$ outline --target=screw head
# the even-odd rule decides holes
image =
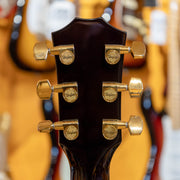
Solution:
[[[105,58],[107,62],[107,63],[112,65],[117,64],[120,60],[120,54],[117,50],[111,49],[109,51],[108,49],[105,55]]]

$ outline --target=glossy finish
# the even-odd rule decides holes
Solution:
[[[79,137],[73,141],[68,141],[64,136],[62,132],[59,132],[60,141],[59,143],[67,155],[70,162],[71,172],[71,179],[75,180],[79,179],[84,180],[109,180],[109,167],[111,158],[115,150],[121,142],[121,131],[119,130],[116,139],[109,141],[104,138],[102,132],[102,120],[105,118],[121,119],[121,98],[120,94],[114,103],[108,103],[103,100],[102,95],[102,81],[110,81],[121,82],[123,62],[123,54],[118,64],[111,66],[105,60],[105,44],[116,44],[125,45],[126,33],[120,31],[110,26],[101,19],[87,20],[83,20],[77,18],[62,30],[52,33],[53,42],[55,46],[70,44],[74,44],[75,50],[75,62],[70,66],[66,66],[61,63],[58,56],[56,56],[56,60],[58,83],[78,81],[78,90],[79,96],[77,101],[70,104],[64,101],[61,95],[59,95],[59,104],[60,120],[73,119],[79,119]]]

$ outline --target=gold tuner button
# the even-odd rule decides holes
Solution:
[[[134,115],[130,116],[130,118],[128,124],[128,128],[131,135],[140,135],[142,133],[143,129],[143,123],[142,119],[138,116],[132,116]]]
[[[121,129],[128,128],[130,135],[140,135],[142,133],[143,127],[143,123],[142,119],[138,116],[130,116],[129,122],[124,122],[120,120],[116,119],[103,119],[102,129],[102,133],[105,139],[110,140],[112,140],[116,138],[118,134],[118,130]]]
[[[36,43],[33,50],[35,59],[38,60],[46,60],[48,55],[50,54],[53,55],[59,55],[60,62],[65,65],[69,65],[73,63],[75,58],[75,56],[74,45],[66,45],[56,46],[52,48],[48,48],[46,44],[47,43],[41,42],[40,43]]]
[[[37,87],[37,93],[41,100],[42,99],[50,99],[52,92],[62,93],[63,97],[66,102],[71,103],[75,102],[78,98],[78,87],[77,82],[67,82],[60,84],[54,85],[56,86],[51,86],[49,80],[42,80],[38,82]]]
[[[43,121],[45,122],[40,122],[38,125],[38,131],[46,133],[50,133],[53,130],[63,130],[63,133],[66,139],[71,140],[76,140],[79,135],[79,124],[77,119],[72,119],[74,120],[66,120],[60,121],[53,123],[49,120]]]
[[[143,85],[141,80],[137,78],[131,78],[130,83],[129,81],[129,85],[121,83],[115,82],[103,82],[102,87],[102,94],[103,98],[106,102],[110,102],[110,103],[114,102],[117,98],[118,96],[118,92],[126,91],[129,90],[130,96],[133,97],[139,97],[142,93],[143,89]]]
[[[142,79],[136,78],[131,78],[130,82],[129,83],[129,87],[128,85],[129,92],[131,97],[137,97],[141,96],[141,95],[143,91],[143,84],[141,80]]]
[[[53,124],[50,120],[45,120],[47,121],[41,122],[38,124],[38,131],[45,133],[50,133],[53,129],[52,123]]]
[[[107,44],[105,46],[105,58],[107,62],[107,63],[113,65],[118,63],[120,59],[120,55],[123,54],[131,53],[131,55],[132,55],[134,59],[140,59],[144,58],[146,53],[146,49],[144,43],[140,41],[134,41],[130,47],[121,45]]]

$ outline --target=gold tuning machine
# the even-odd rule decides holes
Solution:
[[[38,125],[38,131],[45,133],[49,133],[53,130],[59,130],[57,131],[63,130],[63,133],[66,139],[71,140],[75,140],[79,135],[79,124],[77,119],[72,119],[74,120],[65,120],[52,123],[50,120],[47,120],[43,122],[40,122]]]
[[[110,103],[115,101],[116,100],[118,96],[118,92],[125,91],[127,91],[128,90],[131,97],[138,97],[142,94],[143,88],[143,84],[141,80],[142,79],[136,78],[131,78],[129,85],[123,83],[113,82],[103,82],[102,87],[102,94],[103,98],[106,102],[110,102]]]
[[[49,80],[42,80],[38,82],[37,87],[37,93],[41,100],[42,99],[50,99],[52,92],[62,93],[62,95],[65,101],[69,103],[71,103],[75,102],[78,98],[78,87],[77,82],[67,82],[55,85],[56,86],[51,86]]]
[[[143,127],[143,123],[142,119],[138,116],[130,116],[129,122],[123,122],[117,119],[103,119],[103,124],[102,131],[104,138],[108,140],[112,140],[116,138],[117,136],[119,128],[120,129],[128,128],[130,135],[140,135],[142,133]]]
[[[56,46],[52,48],[48,48],[46,44],[47,43],[41,42],[40,43],[36,43],[33,50],[35,59],[38,60],[46,60],[48,55],[50,54],[53,55],[59,55],[59,58],[62,64],[67,65],[69,65],[73,63],[75,58],[74,51],[74,45],[66,45]]]
[[[105,58],[108,64],[109,64],[113,65],[118,63],[120,59],[120,55],[123,54],[131,53],[131,55],[132,55],[134,59],[140,59],[144,58],[146,53],[146,49],[144,43],[140,41],[133,41],[131,47],[119,45],[107,44],[105,46]]]

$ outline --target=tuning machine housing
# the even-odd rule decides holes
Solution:
[[[138,116],[130,116],[129,122],[124,122],[120,120],[116,119],[103,119],[102,126],[102,133],[105,139],[110,140],[112,140],[116,138],[118,133],[118,130],[121,129],[128,128],[130,135],[140,135],[142,133],[143,127],[143,123],[142,119]]]
[[[64,135],[66,139],[71,140],[71,141],[77,139],[77,138],[79,135],[79,124],[77,119],[73,119],[69,120],[65,120],[52,123],[50,120],[47,120],[43,122],[40,122],[38,125],[38,131],[45,133],[49,133],[53,130],[58,130],[58,131],[62,130]]]
[[[105,60],[106,60],[108,64],[112,65],[117,64],[120,60],[121,53],[122,54],[132,53],[130,54],[132,55],[134,59],[140,59],[144,58],[146,53],[146,49],[144,43],[143,43],[140,41],[133,41],[131,46],[130,47],[126,46],[110,44],[106,44],[105,47]]]
[[[102,94],[103,98],[106,102],[110,102],[110,103],[114,102],[117,98],[118,96],[118,92],[127,91],[129,91],[130,96],[133,97],[138,97],[142,94],[143,88],[143,84],[141,80],[142,79],[136,78],[131,78],[129,85],[123,83],[115,82],[103,82],[102,87]]]
[[[75,102],[78,98],[78,86],[77,82],[66,82],[52,86],[51,85],[49,81],[49,80],[45,79],[47,80],[42,80],[38,82],[37,87],[37,93],[41,100],[42,99],[50,99],[52,92],[62,93],[62,95],[63,97],[66,102],[71,103]]]
[[[49,54],[50,55],[59,55],[60,62],[65,65],[69,65],[73,63],[75,58],[75,56],[74,45],[66,45],[56,46],[52,48],[48,48],[46,44],[47,43],[41,42],[40,43],[36,43],[33,50],[35,59],[38,60],[46,60]]]

